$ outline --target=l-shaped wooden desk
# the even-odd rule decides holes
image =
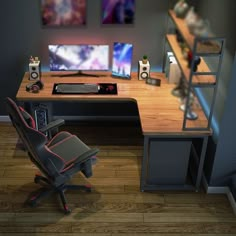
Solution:
[[[137,104],[142,131],[144,138],[144,151],[143,155],[140,186],[142,191],[148,190],[169,189],[174,190],[179,189],[183,190],[186,189],[198,190],[201,182],[208,138],[212,133],[209,131],[182,131],[183,119],[183,113],[179,108],[179,100],[170,94],[175,85],[168,83],[163,73],[152,73],[152,77],[161,79],[161,86],[159,87],[148,85],[143,81],[137,80],[137,73],[132,73],[132,80],[126,80],[113,78],[108,74],[101,73],[99,78],[91,77],[60,77],[61,73],[46,72],[42,74],[41,78],[44,84],[44,88],[38,93],[26,92],[26,85],[30,83],[29,78],[29,73],[26,72],[21,83],[18,91],[16,97],[19,102],[28,103],[52,103],[56,101],[87,101],[91,102],[108,101],[133,101]],[[117,83],[118,95],[58,95],[52,94],[54,83]],[[199,118],[194,121],[188,121],[192,127],[206,124],[205,116],[199,111]],[[188,183],[189,179],[189,172],[191,172],[191,183]]]

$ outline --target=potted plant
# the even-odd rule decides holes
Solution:
[[[147,64],[148,60],[148,59],[147,55],[144,55],[142,59],[142,63],[145,64]]]

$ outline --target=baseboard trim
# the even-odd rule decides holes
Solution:
[[[203,185],[205,189],[207,194],[226,194],[227,196],[234,213],[236,216],[236,202],[230,189],[228,186],[214,187],[216,186],[208,186],[207,180],[206,179],[204,175],[203,180]]]
[[[232,192],[231,192],[229,187],[208,187],[208,189],[207,193],[212,194],[226,194],[230,203],[231,206],[233,210],[235,215],[236,215],[236,202],[233,196]]]
[[[233,209],[235,216],[236,214],[236,202],[233,195],[231,191],[229,190],[228,194],[227,195],[231,205]]]
[[[9,116],[0,116],[0,122],[10,122],[10,120]]]
[[[207,190],[207,193],[212,194],[228,194],[230,191],[229,187],[217,187],[209,186]]]
[[[53,118],[54,120],[59,119],[63,119],[67,121],[139,121],[139,117],[137,116],[53,116]]]
[[[69,121],[108,121],[139,121],[139,117],[137,116],[53,116],[53,118],[54,120],[59,119],[63,119]],[[0,116],[0,122],[9,122],[11,121],[9,117],[10,116]]]

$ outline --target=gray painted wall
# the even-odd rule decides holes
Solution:
[[[226,38],[226,47],[224,52],[224,56],[221,74],[219,84],[214,115],[215,120],[218,127],[213,130],[213,136],[209,141],[206,160],[204,169],[209,185],[220,186],[230,185],[232,173],[236,171],[236,147],[234,142],[236,130],[235,121],[236,116],[235,103],[236,80],[235,71],[232,76],[232,71],[236,69],[236,63],[233,64],[236,47],[236,35],[235,24],[236,18],[234,9],[236,8],[236,1],[232,0],[223,0],[225,1],[217,0],[200,0],[198,3],[197,10],[202,17],[209,20],[213,32],[218,36],[222,36]],[[211,68],[215,68],[215,64],[210,64]],[[208,94],[206,93],[206,98],[208,98]]]
[[[233,67],[232,77],[229,84],[228,95],[225,103],[225,107],[221,125],[220,135],[218,141],[215,156],[215,158],[210,181],[210,185],[223,186],[231,184],[231,179],[232,175],[236,175],[236,148],[235,141],[236,127],[235,123],[236,119],[235,102],[236,76],[236,55],[235,57]]]
[[[220,125],[224,111],[224,106],[227,96],[228,92],[229,82],[231,80],[232,68],[233,63],[234,53],[236,49],[236,32],[234,24],[236,20],[235,11],[236,5],[236,1],[232,0],[199,0],[196,10],[202,18],[208,20],[213,33],[219,37],[224,37],[226,40],[226,47],[224,53],[224,57],[222,65],[221,77],[220,77],[216,100],[216,104],[214,112],[214,120],[218,127],[213,127],[214,131],[213,138],[216,143],[220,130]],[[216,65],[209,60],[209,65],[212,70],[216,70]],[[210,92],[204,91],[205,96],[206,100],[210,101]]]

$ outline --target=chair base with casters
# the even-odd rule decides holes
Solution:
[[[91,192],[91,185],[75,185],[63,184],[59,186],[56,187],[51,185],[47,178],[38,174],[36,174],[34,180],[35,183],[38,184],[42,185],[42,186],[37,192],[30,196],[30,197],[26,202],[29,206],[34,207],[36,207],[40,201],[48,197],[53,194],[58,194],[61,200],[62,205],[64,210],[64,213],[68,215],[69,214],[71,213],[71,210],[68,205],[65,195],[65,191],[68,190],[81,190],[87,192]]]
[[[88,192],[91,192],[91,185],[73,185],[67,184],[74,174],[78,173],[79,171],[83,173],[85,177],[89,178],[92,174],[92,166],[96,163],[97,159],[95,155],[96,155],[99,149],[93,148],[94,149],[89,148],[76,136],[69,133],[65,131],[62,131],[55,135],[47,144],[48,149],[62,158],[67,161],[66,163],[60,171],[54,168],[54,163],[48,161],[45,166],[53,175],[50,177],[39,174],[35,175],[34,182],[43,186],[35,195],[31,196],[28,202],[30,206],[36,206],[40,201],[54,193],[59,194],[65,214],[69,214],[71,211],[68,206],[65,195],[65,190],[80,190]],[[29,153],[32,162],[37,166],[39,165],[32,155]],[[69,152],[65,151],[65,147],[70,147]],[[78,158],[72,158],[78,153],[80,153]],[[84,148],[82,153],[79,152]]]

